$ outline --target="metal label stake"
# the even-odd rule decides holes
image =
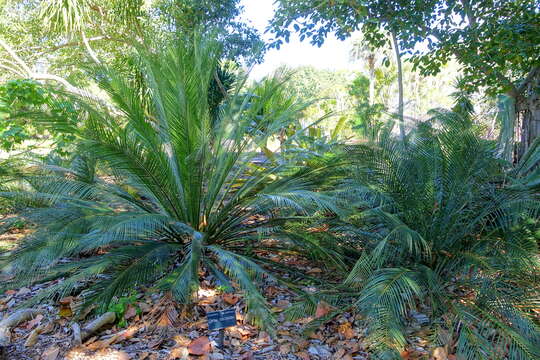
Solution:
[[[217,343],[219,348],[222,349],[224,348],[224,339],[225,333],[224,329],[236,325],[236,313],[235,309],[229,309],[221,311],[209,312],[207,314],[208,330],[219,330],[219,335]]]

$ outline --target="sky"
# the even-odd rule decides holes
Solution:
[[[290,67],[297,67],[301,65],[311,65],[318,68],[333,69],[353,69],[353,65],[349,61],[350,40],[341,41],[332,36],[327,39],[323,46],[319,48],[310,44],[307,40],[300,42],[298,36],[292,35],[289,44],[285,43],[279,50],[273,48],[267,52],[264,63],[255,66],[250,73],[251,78],[259,79],[264,76],[271,73],[281,65],[286,65]],[[243,18],[249,21],[263,35],[265,39],[269,39],[269,34],[263,34],[268,23],[272,17],[274,12],[273,5],[273,0],[240,0],[245,10]]]

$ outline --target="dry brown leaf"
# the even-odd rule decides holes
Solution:
[[[254,332],[249,328],[245,326],[235,326],[227,329],[228,334],[233,337],[239,339],[244,340],[254,335]]]
[[[33,330],[31,331],[24,344],[25,347],[32,347],[37,343],[39,335],[41,334],[46,327],[46,326],[47,325],[43,324],[38,326]]]
[[[73,315],[71,307],[68,305],[62,305],[60,308],[59,312],[59,316],[65,318],[70,317]]]
[[[352,344],[350,343],[348,344],[350,348],[350,353],[354,353],[353,354],[359,351],[360,351],[360,345],[356,342],[352,343]]]
[[[126,310],[124,314],[124,318],[127,320],[128,320],[136,316],[137,314],[137,310],[134,306],[130,304]]]
[[[323,301],[320,301],[317,306],[316,311],[315,317],[318,318],[322,317],[326,315],[331,311],[332,307],[327,303]]]
[[[340,348],[339,350],[334,353],[333,358],[333,359],[338,360],[342,360],[346,352],[344,348]]]
[[[411,352],[407,350],[403,350],[400,354],[402,358],[403,359],[407,360],[411,359]]]
[[[73,302],[74,298],[73,296],[67,296],[69,297],[65,297],[59,300],[59,303],[63,305],[69,305]]]
[[[271,339],[268,333],[261,331],[258,337],[254,342],[260,345],[261,344],[266,344],[271,343]]]
[[[167,312],[163,312],[159,318],[157,325],[161,327],[168,327],[173,325],[171,321],[171,320],[167,314]]]
[[[282,354],[289,354],[291,350],[291,345],[289,344],[284,344],[279,347],[279,352]]]
[[[199,356],[208,354],[210,352],[211,348],[211,344],[208,337],[204,336],[198,338],[194,340],[189,344],[188,349],[189,353],[193,355],[199,355]]]
[[[278,287],[274,286],[268,286],[265,291],[267,296],[269,297],[273,297],[281,291]]]
[[[310,342],[306,339],[297,339],[296,344],[297,344],[297,348],[301,350],[302,349],[307,349],[310,344]]]
[[[173,339],[179,347],[187,347],[191,341],[190,339],[185,336],[178,334],[173,337]]]
[[[254,358],[253,352],[249,351],[247,352],[242,354],[239,360],[253,360]]]
[[[305,352],[306,351],[302,351],[295,354],[295,355],[301,359],[304,360],[310,360],[310,358],[309,353]]]
[[[35,318],[29,321],[28,322],[26,325],[26,329],[29,330],[33,328],[40,323],[43,318],[43,316],[42,314],[38,314]]]
[[[433,354],[432,355],[434,360],[448,360],[448,355],[447,351],[445,347],[438,347],[433,350]]]
[[[156,349],[160,347],[163,343],[166,340],[162,338],[157,338],[150,342],[149,342],[148,346],[152,349]]]
[[[176,347],[171,350],[169,354],[169,359],[187,359],[189,356],[189,352],[187,347],[183,346],[179,347]]]
[[[60,351],[60,349],[54,345],[45,350],[41,357],[41,360],[56,360]]]
[[[200,305],[211,305],[216,303],[217,299],[215,296],[210,296],[202,298],[198,301],[199,306]]]
[[[239,297],[232,294],[226,293],[224,294],[223,295],[223,300],[227,303],[231,305],[235,305],[240,299]]]
[[[343,336],[345,339],[349,340],[353,338],[354,338],[355,334],[350,323],[348,322],[341,324],[338,328],[339,334]]]

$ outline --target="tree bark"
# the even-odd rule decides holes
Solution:
[[[400,135],[401,140],[405,139],[404,111],[404,105],[403,82],[403,78],[402,63],[398,40],[396,35],[393,30],[391,33],[393,45],[395,53],[396,60],[397,66],[398,88],[398,115]]]
[[[540,85],[540,71],[537,71],[535,76],[530,78],[526,79],[526,83],[523,89],[523,93],[518,97],[517,102],[516,111],[520,121],[519,122],[520,130],[519,128],[520,142],[516,156],[517,159],[521,158],[527,151],[531,145],[540,135],[540,95],[535,91]]]
[[[516,99],[511,92],[504,97],[500,97],[498,102],[499,110],[498,118],[501,127],[498,140],[499,152],[500,156],[509,162],[513,162],[514,158],[515,148],[516,117]]]
[[[369,106],[373,106],[375,102],[375,54],[371,53],[368,58],[369,74]]]

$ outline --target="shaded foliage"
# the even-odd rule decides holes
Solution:
[[[334,227],[335,233],[362,249],[362,254],[343,283],[325,293],[310,294],[307,301],[291,309],[290,316],[302,316],[323,299],[341,309],[354,309],[364,316],[371,348],[382,358],[400,358],[400,353],[407,344],[407,329],[422,312],[426,319],[434,346],[447,346],[459,358],[534,359],[539,357],[539,328],[532,311],[537,305],[540,264],[534,254],[538,254],[538,238],[533,229],[538,227],[540,203],[537,195],[526,188],[515,186],[518,180],[508,176],[509,165],[497,157],[495,144],[479,138],[475,127],[470,120],[456,113],[440,112],[411,132],[406,142],[383,136],[376,144],[351,147],[349,153],[355,160],[346,179],[343,194],[358,211],[347,223]]]

